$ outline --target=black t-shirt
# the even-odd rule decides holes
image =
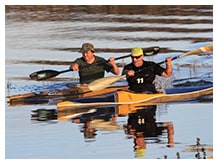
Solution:
[[[134,70],[135,72],[135,76],[131,76],[127,77],[128,85],[129,85],[129,89],[135,92],[144,92],[148,91],[149,92],[156,93],[155,84],[154,86],[153,82],[155,78],[155,74],[156,75],[162,76],[161,75],[165,69],[158,64],[154,63],[156,62],[147,61],[143,61],[143,65],[141,67],[137,67],[132,63],[129,64],[125,66],[123,72],[126,70]]]

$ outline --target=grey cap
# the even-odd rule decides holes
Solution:
[[[94,45],[90,43],[85,43],[81,46],[83,47],[80,49],[81,54],[82,53],[86,52],[90,50],[94,52]]]

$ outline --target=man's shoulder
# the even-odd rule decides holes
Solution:
[[[133,63],[130,63],[126,65],[125,64],[124,69],[132,68],[134,66]]]
[[[151,61],[143,61],[143,65],[146,66],[148,66],[156,64],[155,62]]]
[[[106,60],[102,57],[98,56],[95,55],[96,62],[97,61],[104,61]]]
[[[84,59],[81,57],[74,60],[76,61],[73,62],[84,62]]]

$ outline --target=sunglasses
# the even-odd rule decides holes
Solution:
[[[138,56],[131,56],[132,59],[137,58],[135,59],[139,59],[142,55]]]

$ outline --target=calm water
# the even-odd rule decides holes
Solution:
[[[43,90],[43,89],[54,90],[78,77],[77,72],[66,73],[46,82],[37,82],[29,79],[29,74],[42,69],[64,70],[69,67],[69,62],[80,56],[78,50],[84,42],[92,42],[96,48],[96,55],[101,55],[107,59],[112,56],[117,57],[128,54],[131,48],[138,46],[144,48],[158,45],[162,49],[158,55],[145,58],[158,62],[163,60],[168,56],[175,56],[190,50],[213,43],[213,6],[140,6],[140,10],[133,6],[19,6],[6,6],[5,31],[6,35],[5,74],[5,96]],[[129,138],[122,127],[127,124],[128,116],[118,117],[116,122],[119,128],[112,130],[97,128],[95,137],[91,140],[86,140],[80,130],[83,124],[78,124],[67,121],[31,121],[31,111],[41,108],[52,109],[57,106],[40,105],[8,107],[6,103],[5,108],[5,159],[20,159],[45,158],[54,159],[58,158],[65,159],[109,159],[135,159],[133,138]],[[178,151],[182,159],[191,159],[195,158],[196,151],[190,149],[195,147],[197,136],[207,150],[213,147],[213,103],[208,103],[164,104],[158,107],[155,113],[156,122],[169,122],[173,125],[174,133],[173,138],[174,142],[173,146],[168,147],[166,131],[155,139],[146,140],[146,149],[141,158],[150,159],[164,158],[164,154],[169,158],[177,158],[176,154]],[[170,80],[193,77],[198,77],[213,71],[213,59],[212,54],[200,56],[196,55],[189,56],[173,61],[174,75]],[[118,62],[128,63],[131,59],[126,59]],[[209,159],[214,152],[206,152]],[[201,151],[199,156],[204,157]]]

